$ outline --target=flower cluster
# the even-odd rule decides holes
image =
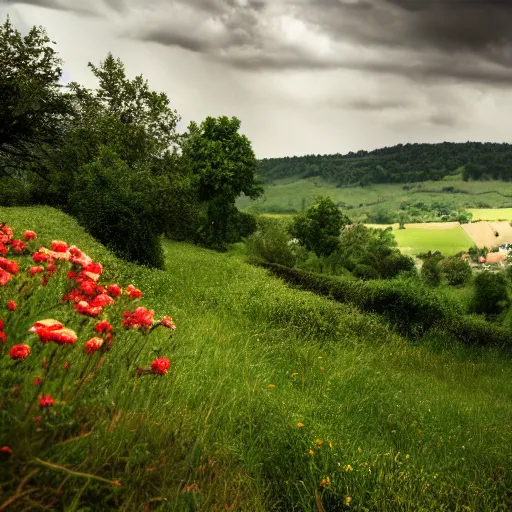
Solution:
[[[67,276],[67,290],[62,299],[71,305],[77,315],[82,315],[87,318],[81,320],[81,329],[89,329],[95,333],[82,345],[86,354],[91,357],[97,352],[107,353],[112,347],[116,330],[121,325],[126,329],[137,329],[146,335],[159,325],[175,331],[176,327],[171,317],[165,316],[159,321],[154,321],[155,312],[142,306],[136,307],[134,311],[127,310],[126,304],[142,298],[142,291],[131,284],[126,287],[125,291],[117,284],[104,285],[100,283],[103,272],[103,266],[91,258],[77,247],[68,245],[64,240],[54,240],[49,247],[28,247],[38,238],[36,232],[26,230],[22,240],[16,240],[12,229],[4,224],[0,224],[0,287],[8,284],[15,278],[25,273],[25,280],[20,290],[24,287],[29,289],[46,284],[61,268]],[[52,343],[71,346],[76,344],[81,334],[65,326],[62,321],[52,318],[44,318],[34,322],[29,332],[35,334],[42,344]],[[8,354],[10,359],[20,364],[34,352],[29,344],[19,343],[9,347]],[[142,370],[145,374],[163,375],[167,374],[171,366],[169,359],[158,356],[149,367]],[[0,313],[2,309],[8,311],[4,317],[8,323],[11,315],[19,315],[18,304],[22,297],[21,295],[0,305]],[[44,359],[41,365],[45,374],[44,379],[39,376],[33,376],[33,386],[46,386],[51,366],[54,361],[53,355],[48,361]],[[48,394],[40,394],[39,399],[39,408],[47,409],[56,403],[54,398]],[[20,267],[15,259],[24,253],[34,262],[20,273]],[[0,317],[0,343],[7,343],[4,320]],[[64,369],[69,370],[71,366],[69,361],[65,361]],[[43,416],[38,416],[34,421],[39,424]],[[101,357],[99,365],[104,361]],[[90,319],[94,317],[94,324]]]

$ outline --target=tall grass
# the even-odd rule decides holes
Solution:
[[[418,346],[395,334],[379,318],[304,292],[290,289],[260,268],[248,266],[237,253],[220,254],[182,244],[164,243],[167,271],[153,270],[120,262],[81,230],[73,220],[49,208],[3,209],[0,214],[15,230],[34,229],[44,244],[57,237],[77,245],[104,264],[110,279],[125,285],[132,282],[144,291],[143,303],[161,315],[171,314],[178,328],[170,341],[158,330],[146,338],[133,338],[142,343],[137,360],[126,360],[127,348],[120,346],[106,361],[95,382],[81,397],[77,417],[65,417],[65,400],[50,425],[22,426],[5,409],[0,416],[0,445],[9,444],[15,453],[7,460],[0,460],[0,506],[15,497],[7,510],[189,510],[306,511],[369,510],[390,511],[449,510],[494,511],[511,509],[512,369],[509,358],[498,351],[449,346],[435,334]],[[135,369],[163,351],[172,359],[171,372],[162,378],[134,379]],[[0,381],[4,398],[11,392],[19,370],[6,372],[11,363],[1,356]],[[24,306],[22,322],[29,325],[42,308],[41,297]],[[69,351],[70,368],[79,370],[85,355]],[[57,372],[53,387],[59,391],[61,374]],[[7,298],[0,287],[0,308]],[[121,482],[122,488],[96,479]]]

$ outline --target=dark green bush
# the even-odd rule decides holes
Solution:
[[[91,163],[81,167],[76,178],[76,187],[70,197],[70,209],[82,225],[98,240],[124,259],[163,269],[164,259],[160,239],[159,226],[160,220],[151,209],[153,202],[147,200],[151,197],[150,176],[142,171],[136,172],[114,152],[108,148],[103,148],[98,158]]]
[[[364,280],[378,279],[380,276],[378,271],[371,266],[363,264],[357,264],[352,272],[354,276]]]
[[[503,346],[512,344],[512,333],[508,330],[479,318],[464,315],[459,305],[418,284],[417,280],[399,279],[388,281],[381,280],[368,282],[343,279],[315,274],[274,264],[260,264],[293,285],[333,299],[339,302],[353,304],[363,311],[381,314],[404,334],[413,336],[423,335],[430,330],[445,332],[447,336],[471,345],[486,345]]]
[[[425,260],[421,269],[421,276],[425,283],[431,286],[438,286],[441,282],[441,271],[439,267],[438,262],[435,258],[429,258]]]
[[[474,282],[473,310],[477,313],[484,314],[489,318],[495,317],[510,307],[510,301],[508,293],[506,277],[502,274],[484,271],[476,276]]]
[[[442,273],[450,285],[455,286],[460,286],[468,283],[472,276],[472,270],[468,262],[458,257],[454,256],[440,261],[439,265]]]

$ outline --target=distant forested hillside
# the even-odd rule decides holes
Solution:
[[[363,150],[346,154],[318,155],[264,159],[259,162],[259,175],[266,184],[278,179],[294,177],[299,178],[314,176],[320,176],[338,186],[360,185],[364,186],[374,183],[405,183],[432,180],[439,180],[449,175],[462,174],[463,180],[482,180],[495,179],[508,181],[512,180],[512,144],[504,143],[481,143],[477,142],[457,143],[443,143],[437,144],[401,144],[391,147],[387,147],[368,152]]]

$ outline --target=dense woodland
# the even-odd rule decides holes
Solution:
[[[362,150],[355,153],[327,155],[312,155],[265,159],[259,162],[259,174],[266,184],[278,179],[293,177],[304,178],[318,175],[340,187],[357,185],[364,186],[374,183],[406,183],[433,180],[440,180],[447,176],[462,173],[463,180],[479,180],[496,179],[508,181],[512,178],[512,145],[505,143],[481,143],[477,142],[457,143],[444,142],[439,144],[401,144],[391,147],[387,147],[368,152]]]

